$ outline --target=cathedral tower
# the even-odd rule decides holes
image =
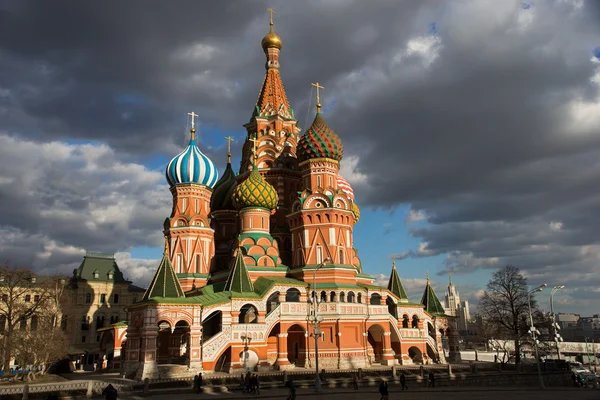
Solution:
[[[361,273],[360,261],[353,246],[353,227],[360,214],[349,194],[352,190],[342,177],[345,191],[338,186],[340,181],[339,170],[343,152],[343,146],[339,137],[326,123],[321,113],[319,90],[323,87],[318,84],[313,84],[317,89],[317,113],[314,121],[299,141],[297,151],[300,170],[304,189],[293,205],[292,213],[288,215],[292,236],[293,254],[291,275],[304,280],[311,278],[313,270],[321,265],[320,273],[327,277],[328,281],[341,284],[357,284],[357,274]]]
[[[195,134],[194,119],[198,115],[192,112],[188,114],[192,117],[191,139],[188,146],[170,161],[166,170],[166,176],[173,198],[173,206],[171,216],[164,221],[164,233],[169,243],[169,259],[180,281],[183,290],[188,290],[195,286],[202,286],[206,283],[210,273],[212,260],[215,252],[214,243],[214,231],[210,226],[209,220],[212,189],[217,181],[218,172],[211,160],[202,153],[196,143]]]
[[[282,45],[282,41],[274,31],[272,9],[271,13],[269,33],[262,39],[262,47],[266,56],[266,71],[264,81],[251,117],[249,122],[243,126],[247,129],[247,138],[243,149],[240,170],[241,179],[245,178],[252,170],[254,162],[252,154],[252,139],[256,136],[257,154],[256,164],[262,176],[277,190],[279,200],[276,211],[271,217],[272,236],[278,241],[283,263],[287,265],[291,262],[291,236],[286,221],[286,215],[291,211],[292,195],[301,189],[301,181],[296,158],[296,150],[300,129],[297,125],[293,110],[290,105],[281,79],[279,58]]]

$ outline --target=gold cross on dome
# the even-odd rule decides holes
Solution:
[[[271,8],[267,8],[268,12],[269,10],[270,16],[270,25],[273,25],[273,14],[277,13]]]
[[[322,87],[318,82],[314,83],[311,83],[312,86],[316,87],[316,96],[317,102],[316,106],[317,108],[317,112],[320,112],[321,107],[320,100],[320,94],[319,89],[324,89],[323,85]]]
[[[255,133],[253,138],[247,140],[253,142],[253,151],[252,149],[253,157],[253,162],[256,160],[257,156],[256,152],[257,150],[257,141],[258,141],[256,137],[256,133]]]
[[[231,137],[229,135],[226,139],[228,143],[228,150],[227,154],[228,158],[228,163],[230,163],[231,159],[231,142],[235,140]]]
[[[195,126],[195,117],[198,117],[198,114],[197,114],[192,111],[193,112],[188,113],[189,116],[191,116],[191,126],[193,130]]]

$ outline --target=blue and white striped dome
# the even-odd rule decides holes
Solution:
[[[197,146],[193,138],[187,147],[179,154],[172,159],[169,163],[166,170],[166,176],[167,180],[171,186],[178,184],[198,184],[207,186],[213,188],[218,179],[218,172],[215,166],[211,160],[203,154]]]

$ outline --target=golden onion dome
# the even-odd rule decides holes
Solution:
[[[352,202],[351,209],[351,210],[354,215],[355,219],[355,223],[357,223],[360,218],[360,210],[356,203]]]
[[[239,210],[250,207],[255,207],[273,210],[277,207],[278,201],[278,196],[277,192],[272,185],[265,181],[259,172],[257,167],[255,165],[247,178],[235,188],[232,196],[232,200],[234,207]]]
[[[273,24],[271,24],[269,33],[262,39],[262,47],[265,52],[269,48],[274,48],[281,49],[282,47],[282,41],[280,37],[275,33],[273,28]]]

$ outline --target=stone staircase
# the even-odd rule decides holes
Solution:
[[[187,365],[171,364],[158,364],[158,371],[159,379],[191,378],[199,372],[194,369],[190,369]]]

